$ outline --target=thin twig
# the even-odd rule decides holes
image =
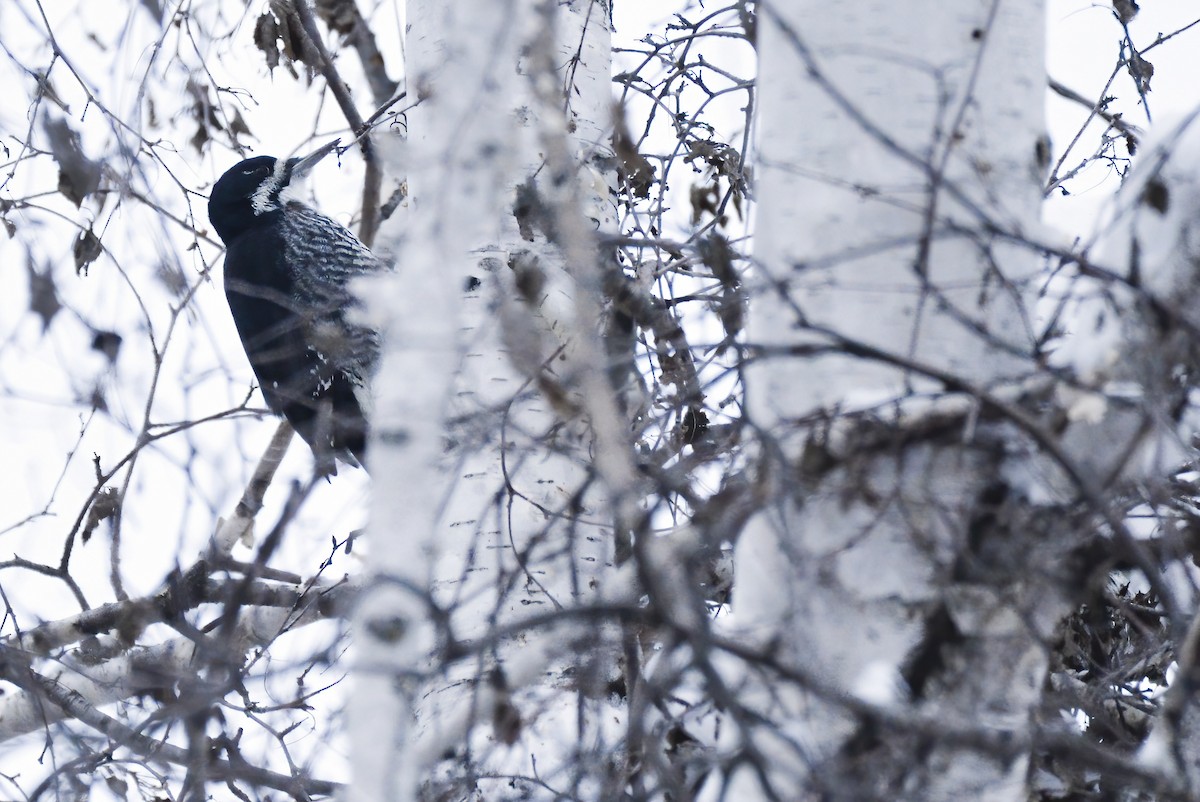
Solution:
[[[1097,116],[1101,117],[1111,126],[1138,143],[1142,130],[1138,127],[1126,122],[1121,114],[1115,114],[1106,110],[1102,105],[1103,100],[1094,102],[1074,90],[1051,78],[1048,85],[1054,92],[1064,98],[1080,104],[1089,109]]]
[[[382,177],[370,138],[366,135],[367,125],[355,106],[348,87],[335,66],[317,27],[315,18],[306,0],[294,0],[293,5],[304,31],[320,58],[319,68],[360,145],[365,163],[365,169],[362,198],[362,214],[359,226],[359,239],[369,247],[377,233],[380,217],[380,201]]]
[[[187,750],[143,734],[101,711],[90,703],[79,693],[66,687],[53,678],[35,672],[28,665],[18,666],[19,662],[10,649],[5,662],[9,667],[6,678],[28,692],[46,699],[75,719],[81,721],[110,739],[116,744],[143,756],[187,767],[192,761]],[[235,762],[209,756],[207,766],[208,776],[215,780],[226,779],[235,780],[288,793],[299,799],[306,799],[314,795],[329,796],[337,792],[339,786],[332,782],[276,773],[240,760]]]

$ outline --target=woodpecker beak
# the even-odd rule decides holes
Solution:
[[[291,167],[290,178],[296,178],[302,177],[307,173],[319,162],[328,155],[336,150],[340,142],[340,137],[326,144],[304,157],[289,159],[288,162]]]

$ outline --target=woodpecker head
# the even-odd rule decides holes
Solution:
[[[334,140],[302,158],[279,159],[268,156],[260,156],[242,161],[225,172],[212,188],[208,204],[210,220],[217,233],[227,245],[239,235],[253,227],[268,213],[279,210],[286,201],[286,190],[307,173],[322,159],[335,150],[340,140]]]

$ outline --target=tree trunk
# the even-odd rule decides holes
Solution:
[[[1026,297],[1038,261],[1018,240],[1036,225],[1040,200],[1038,144],[1043,132],[1043,8],[1037,0],[842,4],[780,0],[759,6],[757,287],[748,339],[762,354],[745,376],[749,416],[763,434],[762,466],[773,500],[748,526],[737,547],[734,610],[739,637],[778,647],[779,658],[806,678],[806,689],[786,692],[750,680],[744,698],[779,727],[771,734],[744,715],[722,743],[751,759],[734,773],[734,798],[941,799],[1022,799],[1028,753],[991,747],[986,731],[1025,731],[1047,665],[1042,643],[1066,609],[1037,569],[1047,553],[1015,475],[1022,461],[1010,448],[1030,439],[987,398],[1019,392],[1016,381],[1030,369],[1033,337]],[[974,748],[945,735],[963,728],[981,736]],[[886,714],[907,699],[912,717],[894,723]]]
[[[535,769],[539,781],[569,786],[602,764],[586,756],[608,751],[597,718],[580,714],[600,703],[613,651],[587,629],[555,623],[554,615],[593,597],[613,545],[608,475],[595,482],[589,469],[593,454],[610,455],[615,476],[627,476],[628,455],[614,439],[612,392],[596,385],[601,370],[594,230],[611,228],[614,218],[603,175],[610,160],[606,133],[609,99],[608,13],[600,4],[410,2],[407,86],[420,103],[408,116],[409,222],[396,238],[400,269],[376,297],[375,312],[389,317],[371,465],[376,484],[371,548],[374,571],[357,618],[358,670],[352,724],[358,770],[355,799],[412,800],[422,787],[454,794],[489,785],[479,775],[523,775]],[[578,728],[579,747],[562,746],[561,727]],[[588,653],[586,664],[569,658],[572,652]],[[588,255],[564,264],[564,254]]]

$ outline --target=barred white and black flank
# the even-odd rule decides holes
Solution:
[[[386,265],[342,225],[287,195],[289,185],[335,148],[336,141],[306,157],[283,160],[265,156],[248,159],[232,167],[214,185],[209,201],[209,218],[226,247],[224,274],[227,300],[247,356],[270,408],[285,417],[313,450],[320,470],[333,472],[336,458],[355,466],[364,462],[368,427],[369,387],[378,358],[378,332],[350,322],[350,313],[359,303],[350,289],[351,279],[388,269]]]

